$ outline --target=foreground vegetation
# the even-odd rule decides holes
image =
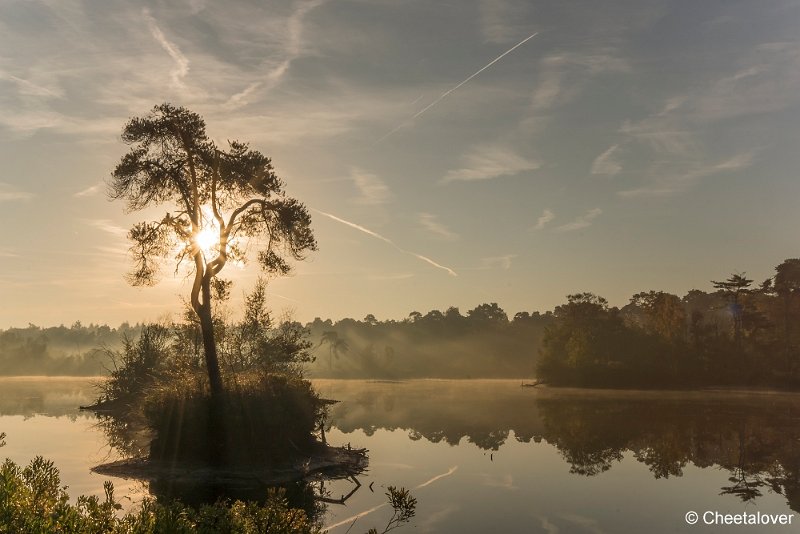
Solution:
[[[209,533],[310,534],[323,532],[319,524],[301,509],[290,508],[283,491],[269,491],[264,503],[223,500],[198,507],[187,506],[177,501],[162,503],[150,498],[144,499],[136,512],[121,514],[121,505],[114,496],[113,483],[104,483],[105,496],[101,499],[96,496],[79,496],[74,504],[70,503],[66,487],[61,485],[59,470],[49,461],[37,456],[25,469],[7,459],[0,467],[0,532],[53,533],[73,534],[152,533]],[[394,512],[384,532],[407,522],[414,516],[416,501],[407,490],[388,487],[387,496]],[[0,434],[0,446],[4,445],[5,434]]]

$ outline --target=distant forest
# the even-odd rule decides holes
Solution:
[[[742,272],[711,283],[711,292],[694,289],[681,297],[658,290],[635,293],[623,308],[610,307],[605,299],[592,293],[569,294],[567,302],[546,313],[522,311],[511,317],[495,303],[483,303],[463,313],[457,308],[410,313],[406,319],[381,321],[370,314],[360,320],[346,318],[335,322],[318,318],[307,324],[291,323],[306,330],[315,361],[307,366],[310,377],[397,379],[425,377],[442,378],[537,378],[554,385],[628,387],[691,387],[701,385],[732,385],[797,387],[800,383],[800,259],[788,259],[776,267],[774,276],[757,285]],[[124,338],[135,339],[142,326],[125,324],[115,328],[77,323],[71,326],[14,328],[0,332],[0,375],[101,375],[111,363],[107,351],[121,348]]]

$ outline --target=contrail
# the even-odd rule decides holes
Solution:
[[[432,102],[412,116],[411,118],[403,122],[373,143],[373,146],[381,142],[406,125],[423,114],[428,110],[458,89],[513,51],[540,33],[535,32],[512,47],[504,52],[480,69],[450,89],[443,93]]]
[[[423,483],[420,484],[413,489],[418,489],[427,486],[440,479],[452,475],[458,468],[458,466],[453,466],[446,472],[442,474],[436,476]]]
[[[367,234],[375,238],[385,242],[400,252],[413,256],[435,267],[443,270],[452,276],[458,276],[456,272],[448,267],[444,266],[425,256],[402,248],[389,239],[360,225],[340,218],[332,214],[313,208],[309,208],[313,211],[331,219]]]
[[[324,527],[323,531],[329,531],[335,528],[354,521],[388,505],[387,501],[381,504],[366,510],[331,525]],[[419,489],[425,487],[442,478],[452,475],[457,470],[458,466],[454,466],[444,473],[436,476],[423,483],[420,484],[412,489]]]

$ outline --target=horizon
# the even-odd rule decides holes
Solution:
[[[587,2],[557,4],[480,0],[459,6],[325,1],[215,4],[191,0],[180,6],[115,2],[98,7],[81,0],[40,1],[0,5],[0,47],[11,52],[0,60],[0,154],[7,163],[0,173],[0,255],[2,259],[0,328],[66,324],[136,324],[178,314],[189,289],[184,275],[165,262],[162,279],[156,287],[131,288],[123,277],[132,267],[125,235],[133,223],[162,215],[167,205],[132,214],[105,196],[106,180],[128,147],[119,139],[125,122],[165,101],[188,108],[204,117],[209,136],[217,142],[237,139],[270,157],[289,194],[308,206],[320,250],[293,264],[294,274],[268,283],[269,306],[277,318],[289,310],[304,325],[317,317],[403,319],[411,312],[458,307],[463,313],[482,303],[496,302],[509,313],[553,310],[575,291],[592,291],[620,309],[634,293],[654,289],[684,296],[691,288],[711,292],[711,282],[741,271],[760,284],[784,259],[797,257],[800,152],[794,147],[800,114],[800,41],[795,37],[799,5],[784,0],[770,4],[614,2],[601,14]],[[260,272],[255,261],[242,270],[230,265],[220,276],[234,281],[230,308],[235,309]]]

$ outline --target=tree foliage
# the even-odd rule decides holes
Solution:
[[[162,219],[135,224],[127,235],[132,242],[134,268],[128,279],[133,285],[150,285],[156,282],[162,261],[172,256],[177,270],[186,261],[194,275],[190,298],[191,305],[200,320],[207,368],[213,392],[220,393],[222,385],[217,359],[211,301],[216,278],[230,260],[246,261],[245,245],[259,237],[257,259],[267,273],[286,274],[290,269],[287,258],[302,259],[306,252],[317,249],[310,223],[310,215],[303,204],[285,194],[283,181],[276,175],[270,158],[238,141],[229,141],[226,147],[220,147],[208,137],[203,119],[188,109],[165,103],[157,106],[146,116],[132,118],[124,127],[122,140],[131,147],[114,170],[109,185],[109,194],[112,199],[124,200],[130,212],[167,204],[168,210]]]

